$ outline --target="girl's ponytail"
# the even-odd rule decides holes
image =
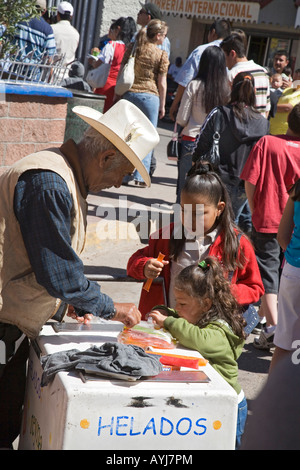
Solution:
[[[136,50],[138,50],[142,48],[147,42],[148,41],[147,36],[147,29],[146,27],[142,27],[136,36]]]
[[[202,314],[198,324],[199,327],[204,327],[208,324],[219,319],[223,319],[229,324],[236,335],[244,339],[245,335],[244,329],[245,321],[242,314],[242,310],[232,292],[231,283],[225,278],[223,269],[218,260],[212,257],[208,257],[196,265],[191,265],[181,271],[175,281],[175,287],[188,295],[197,299],[200,305],[205,298],[211,299],[212,305],[210,309]]]
[[[244,263],[244,258],[243,253],[239,253],[239,241],[236,232],[240,232],[234,221],[234,217],[230,197],[226,187],[218,173],[214,170],[212,165],[208,162],[197,161],[188,172],[186,181],[182,191],[191,194],[201,194],[210,202],[216,206],[221,201],[225,202],[225,207],[218,220],[221,233],[223,246],[223,255],[222,262],[227,270],[233,271],[237,268],[242,268]]]

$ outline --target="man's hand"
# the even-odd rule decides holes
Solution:
[[[126,327],[130,328],[138,324],[141,320],[141,314],[137,308],[134,303],[114,303],[114,307],[116,308],[116,314],[111,320],[115,321],[119,321],[123,323]],[[87,325],[92,321],[94,314],[86,314],[83,316],[78,316],[75,311],[73,306],[69,306],[67,316],[70,317],[80,323]]]
[[[92,320],[93,316],[92,314],[86,314],[83,316],[79,316],[77,315],[73,306],[69,305],[67,314],[66,315],[71,318],[75,320],[79,323],[86,324],[86,325],[90,324],[91,320]]]
[[[136,325],[137,324],[141,321],[141,313],[133,303],[114,303],[117,312],[116,315],[111,319],[114,321],[119,321],[123,323],[126,327],[130,328]]]
[[[293,80],[292,79],[288,77],[289,78],[284,78],[283,76],[282,84],[282,88],[284,89],[292,87],[293,83]]]

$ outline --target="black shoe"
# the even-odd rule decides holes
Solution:
[[[139,181],[135,180],[135,185],[139,187],[143,188],[147,187],[146,183],[143,181]]]

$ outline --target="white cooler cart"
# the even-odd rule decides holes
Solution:
[[[39,337],[31,344],[23,419],[19,442],[19,450],[28,450],[163,450],[235,449],[237,413],[237,396],[235,392],[219,374],[208,364],[199,368],[207,379],[202,383],[185,381],[179,382],[171,380],[159,381],[152,379],[143,379],[135,381],[122,380],[83,374],[79,371],[59,372],[48,386],[41,388],[42,368],[40,362],[40,356],[73,349],[86,350],[92,346],[115,341],[123,325],[117,322],[107,322],[107,325],[93,324],[89,327],[84,327],[76,323],[62,323],[59,330],[53,328],[58,323],[49,323],[44,326]],[[190,356],[201,357],[197,352],[179,346],[175,349],[168,352]],[[192,369],[185,369],[187,373]]]

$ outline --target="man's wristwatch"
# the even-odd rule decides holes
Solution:
[[[101,317],[104,318],[106,320],[110,320],[114,318],[117,313],[116,307],[114,307],[113,310],[106,314]]]

